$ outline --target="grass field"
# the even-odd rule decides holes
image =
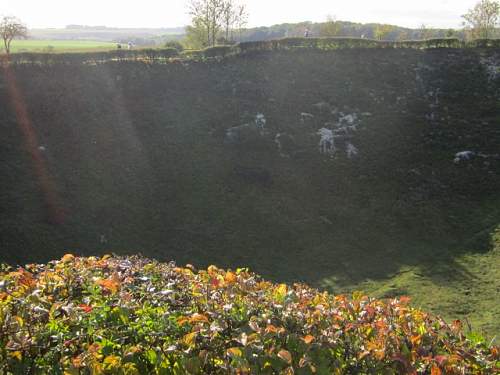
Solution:
[[[26,52],[75,52],[108,50],[116,48],[116,44],[109,42],[92,41],[62,40],[39,40],[29,39],[27,40],[13,40],[11,48],[13,53]]]

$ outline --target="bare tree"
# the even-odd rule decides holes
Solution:
[[[225,0],[225,10],[223,14],[224,25],[225,29],[226,37],[226,41],[233,39],[233,35],[229,36],[233,33],[235,29],[241,30],[247,22],[247,16],[248,18],[246,7],[244,4],[239,4],[234,0]]]
[[[464,19],[464,28],[468,31],[472,38],[482,38],[487,39],[492,37],[495,31],[495,28],[500,18],[500,4],[498,0],[480,0],[477,4],[464,15],[462,16]]]
[[[192,45],[205,46],[215,45],[222,31],[224,32],[223,36],[226,42],[233,40],[233,33],[235,29],[240,29],[246,24],[247,16],[246,5],[237,3],[237,0],[190,0],[189,7],[189,12],[192,17],[192,25],[187,28],[187,42]]]
[[[421,25],[418,30],[419,30],[419,35],[420,39],[425,40],[432,38],[433,34],[433,32],[431,28],[424,24],[421,24]]]
[[[191,0],[190,5],[190,13],[193,18],[193,26],[203,26],[207,44],[214,46],[217,40],[217,36],[222,26],[222,15],[224,11],[224,0]]]
[[[247,8],[245,4],[241,4],[236,7],[235,18],[235,22],[234,26],[238,31],[240,40],[241,42],[241,37],[242,29],[247,25],[248,21],[248,15]]]
[[[21,21],[14,17],[8,16],[4,16],[0,21],[0,35],[3,40],[5,51],[8,54],[10,54],[11,48],[11,43],[14,38],[26,38],[28,34],[27,28]]]
[[[237,12],[236,5],[234,0],[224,0],[224,8],[222,13],[222,17],[225,34],[225,41],[229,43],[231,30],[233,29],[236,22]]]

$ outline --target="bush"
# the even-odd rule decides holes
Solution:
[[[353,374],[448,373],[485,374],[498,372],[499,348],[487,346],[479,336],[464,334],[458,321],[449,325],[441,319],[410,307],[408,297],[384,301],[371,299],[357,292],[351,297],[321,293],[302,284],[289,285],[269,283],[245,269],[224,271],[213,266],[197,272],[192,266],[182,268],[137,257],[80,258],[66,254],[61,260],[14,270],[7,266],[0,267],[0,373],[103,374],[224,374],[229,373],[294,374]]]
[[[208,58],[220,57],[224,57],[228,55],[233,51],[231,46],[213,46],[215,47],[210,47],[205,49],[204,52],[204,56]]]
[[[202,60],[204,57],[204,50],[185,50],[179,55],[182,57],[186,59],[195,60]]]
[[[467,46],[471,48],[500,48],[500,39],[477,39],[467,42]]]
[[[170,49],[174,49],[179,53],[183,51],[184,49],[184,47],[180,42],[176,41],[169,41],[165,43],[164,48]]]

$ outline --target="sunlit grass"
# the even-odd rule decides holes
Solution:
[[[11,47],[11,53],[28,52],[74,52],[97,51],[116,49],[116,44],[109,42],[74,40],[35,40],[30,39],[26,40],[13,40]]]
[[[500,313],[500,305],[491,301],[498,301],[500,286],[500,281],[497,277],[500,273],[500,225],[490,233],[491,243],[491,249],[485,253],[478,253],[474,251],[458,257],[451,263],[447,264],[439,263],[410,266],[403,266],[400,270],[390,277],[385,279],[371,279],[358,284],[352,284],[347,287],[339,287],[334,279],[325,279],[323,286],[344,291],[362,290],[374,297],[381,298],[408,295],[412,297],[412,302],[416,306],[440,315],[450,321],[458,318],[463,319],[468,329],[480,332],[490,339],[500,332],[500,323],[497,318]]]

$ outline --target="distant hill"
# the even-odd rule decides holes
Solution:
[[[49,28],[51,29],[29,29],[30,38],[36,39],[53,40],[88,40],[106,42],[126,42],[131,41],[138,45],[155,44],[159,40],[158,44],[165,39],[175,39],[175,36],[179,36],[184,34],[184,27],[170,28],[113,28],[102,26],[92,26],[70,25],[63,29]]]
[[[103,26],[69,25],[62,29],[30,29],[30,37],[34,39],[55,40],[89,40],[105,42],[126,42],[131,41],[138,45],[160,45],[169,40],[180,40],[185,34],[185,27],[165,28],[114,28]],[[324,23],[314,23],[307,21],[299,23],[288,23],[244,29],[240,32],[236,32],[235,39],[239,41],[249,41],[266,40],[289,37],[303,36],[307,28],[311,36],[320,36],[320,30]],[[447,36],[450,30],[444,29],[411,29],[393,25],[393,30],[384,38],[389,40],[439,38]],[[381,24],[370,23],[366,24],[343,21],[338,21],[342,27],[338,36],[375,38],[375,29]],[[459,38],[463,37],[463,31],[453,30],[454,36]]]

